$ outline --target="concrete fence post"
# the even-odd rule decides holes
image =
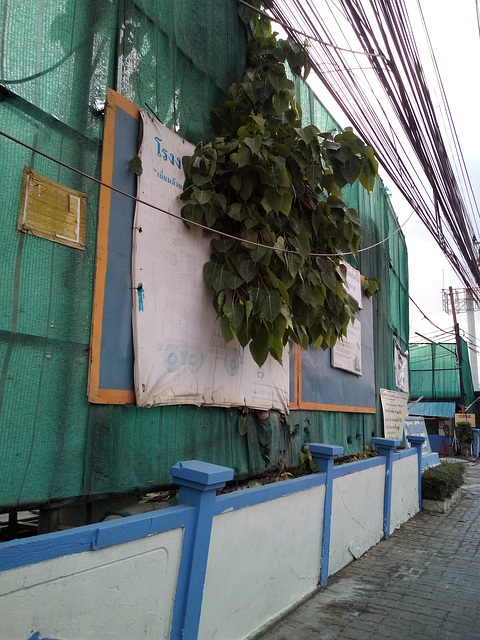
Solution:
[[[474,439],[473,447],[474,455],[479,458],[480,438],[480,429],[476,428],[472,428]]]
[[[401,444],[401,440],[396,440],[384,438],[372,438],[372,444],[376,446],[380,456],[386,456],[385,471],[384,498],[383,519],[383,534],[386,541],[390,535],[391,509],[392,497],[393,454],[395,449]]]
[[[193,525],[185,529],[174,606],[170,640],[196,640],[198,635],[211,533],[216,493],[217,489],[223,487],[227,481],[233,479],[234,469],[193,460],[178,463],[172,467],[170,472],[175,484],[179,485],[178,504],[191,505],[196,509]]]
[[[330,546],[331,523],[332,517],[333,487],[333,479],[334,461],[336,457],[343,454],[345,448],[335,445],[328,445],[316,443],[310,443],[309,449],[320,470],[326,473],[325,491],[321,551],[321,563],[319,583],[320,586],[326,586],[328,581]]]
[[[426,440],[425,436],[411,435],[407,435],[407,439],[411,446],[416,448],[417,452],[418,462],[418,485],[419,507],[420,511],[422,508],[422,452],[423,445]]]

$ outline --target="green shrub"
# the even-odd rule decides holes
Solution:
[[[472,428],[469,422],[460,422],[454,427],[457,433],[457,437],[460,444],[472,444],[474,440]]]
[[[458,463],[442,461],[438,466],[429,468],[422,474],[422,498],[432,500],[444,500],[451,497],[456,490],[464,483],[466,469],[466,465],[462,463]]]

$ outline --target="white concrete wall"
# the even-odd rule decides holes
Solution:
[[[419,511],[418,480],[418,457],[415,455],[409,457],[403,458],[394,462],[392,478],[392,500],[390,528],[390,533],[393,531]]]
[[[317,585],[319,577],[324,495],[324,485],[280,498],[214,517],[198,640],[240,640],[248,636],[313,590]]]
[[[63,557],[0,573],[0,640],[22,640],[38,630],[40,637],[57,638],[61,640],[105,640],[109,638],[135,640],[142,638],[153,640],[169,638],[183,534],[183,529],[179,529],[103,549]]]
[[[329,561],[329,575],[334,574],[351,561],[359,557],[383,537],[383,507],[385,466],[381,465],[334,479],[333,492],[330,558]]]

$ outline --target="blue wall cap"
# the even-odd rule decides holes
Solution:
[[[334,458],[344,453],[344,447],[336,445],[331,445],[316,443],[311,443],[308,445],[312,456]]]
[[[378,447],[383,448],[388,448],[393,449],[400,446],[401,444],[401,440],[387,439],[389,438],[374,437],[376,438],[372,438],[372,444],[373,444]]]
[[[480,433],[480,428],[472,428],[472,430],[475,434],[476,431],[476,433]]]
[[[423,436],[417,435],[407,435],[407,439],[410,443],[414,445],[417,444],[423,444],[426,440],[427,439]]]
[[[182,484],[182,480],[186,480],[190,483],[194,483],[207,486],[216,485],[220,483],[224,483],[232,479],[234,474],[234,470],[230,468],[217,465],[196,460],[179,462],[172,467],[170,472],[174,480],[178,484]]]

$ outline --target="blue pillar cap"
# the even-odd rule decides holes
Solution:
[[[196,460],[179,462],[172,467],[170,472],[175,482],[180,485],[187,484],[190,486],[193,483],[207,487],[224,483],[232,479],[234,474],[234,470],[230,468],[217,465]]]
[[[475,433],[480,433],[480,428],[472,428],[472,431]]]
[[[311,443],[308,445],[312,456],[317,457],[330,458],[334,458],[344,453],[344,447],[337,445],[331,445],[316,443]]]
[[[413,445],[419,445],[423,444],[426,440],[427,439],[423,436],[417,435],[407,435],[407,440]]]
[[[386,438],[376,437],[372,439],[372,443],[379,448],[393,449],[401,445],[401,440],[390,439]]]

